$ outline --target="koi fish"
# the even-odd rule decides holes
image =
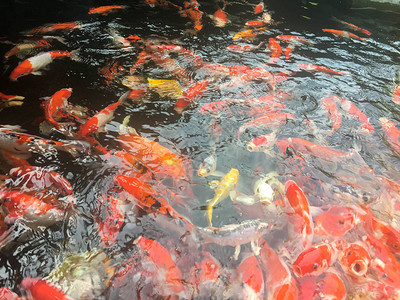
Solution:
[[[369,266],[371,261],[371,258],[367,250],[364,246],[359,243],[352,243],[340,251],[339,258],[339,262],[346,273],[351,276],[358,277],[364,276],[368,271]]]
[[[272,133],[260,136],[254,137],[251,141],[247,143],[247,150],[250,152],[261,152],[266,151],[272,148],[272,147],[276,141],[276,131],[272,132]]]
[[[209,83],[209,79],[205,79],[191,86],[183,93],[182,97],[178,98],[176,102],[174,107],[175,111],[179,114],[183,114],[182,113],[186,107],[192,104],[195,100],[197,98],[201,97],[206,90]]]
[[[295,261],[292,266],[293,273],[298,277],[301,277],[309,275],[318,276],[324,272],[336,261],[338,252],[336,248],[336,243],[324,243],[315,244],[305,250],[299,255]]]
[[[310,291],[314,291],[314,297],[317,296],[319,297],[316,299],[329,299],[342,300],[346,299],[347,293],[345,285],[343,281],[336,273],[330,272],[325,272],[316,278],[315,283],[315,289]]]
[[[393,92],[393,95],[392,99],[394,103],[399,104],[400,104],[400,84],[397,85],[396,84]]]
[[[260,27],[265,26],[269,23],[264,22],[264,20],[255,20],[251,21],[247,21],[245,24],[246,26],[253,27]]]
[[[323,66],[308,64],[298,63],[298,67],[305,70],[309,72],[323,72],[328,74],[337,75],[349,75],[349,72],[345,71],[345,72],[340,71],[336,71]]]
[[[71,31],[75,29],[81,28],[81,24],[78,22],[67,22],[65,23],[57,23],[45,25],[38,28],[33,29],[27,32],[27,34],[46,34],[46,33],[55,31],[60,30],[66,30]]]
[[[391,265],[385,263],[379,259],[378,258],[374,258],[371,262],[371,267],[378,276],[378,280],[388,285],[398,289],[400,285],[400,275],[397,270],[393,269]]]
[[[332,132],[334,132],[338,130],[341,125],[341,116],[336,106],[330,98],[325,97],[321,99],[322,108],[324,109],[325,113],[331,120],[333,124],[332,127]]]
[[[221,180],[216,188],[214,197],[210,201],[208,205],[207,206],[207,211],[209,223],[209,227],[212,227],[212,215],[214,206],[215,206],[220,202],[226,198],[227,198],[230,193],[235,189],[238,182],[239,175],[239,171],[236,169],[232,168]]]
[[[1,287],[3,288],[0,288],[0,298],[6,300],[16,300],[20,299],[20,297],[9,289],[5,287]]]
[[[345,38],[349,38],[356,39],[361,41],[365,41],[365,39],[358,36],[354,34],[347,31],[338,30],[332,29],[322,29],[322,31],[326,32],[331,33],[336,36],[339,36]]]
[[[176,8],[181,9],[183,9],[182,8],[169,1],[165,0],[145,0],[144,2],[148,4],[149,4],[150,7],[160,6],[161,7],[168,7],[170,5]]]
[[[58,91],[48,99],[44,102],[44,109],[45,119],[57,129],[61,128],[59,123],[54,120],[54,115],[61,109],[65,108],[68,104],[67,100],[71,96],[72,92],[72,88],[66,88]]]
[[[374,129],[372,125],[369,123],[368,119],[365,114],[361,111],[350,101],[346,99],[336,96],[332,95],[328,96],[335,102],[339,104],[341,108],[349,114],[352,118],[361,122],[362,123],[361,128],[362,131],[369,134],[373,133]]]
[[[157,93],[162,97],[169,97],[176,100],[182,97],[183,97],[183,93],[182,88],[178,81],[174,80],[159,79],[155,79],[147,78],[148,82],[149,88],[153,90]]]
[[[395,125],[395,123],[389,120],[382,116],[379,120],[380,125],[382,126],[382,130],[384,131],[386,140],[392,149],[399,155],[400,155],[400,144],[399,140],[400,136],[400,132]]]
[[[264,10],[264,2],[262,1],[261,0],[259,4],[255,6],[254,11],[254,13],[258,14],[263,12]]]
[[[99,226],[99,234],[101,243],[107,247],[109,247],[115,242],[124,221],[124,217],[118,208],[118,204],[119,200],[111,196],[102,199],[101,207],[99,216],[94,217]]]
[[[256,46],[254,45],[231,45],[227,47],[228,50],[234,52],[240,53],[251,52],[258,50],[264,44],[262,41],[260,44]]]
[[[335,20],[336,21],[349,27],[353,29],[363,33],[369,36],[372,34],[367,30],[363,28],[361,28],[355,25],[336,18],[334,18]]]
[[[12,154],[24,159],[31,157],[31,152],[42,153],[50,151],[58,150],[67,152],[75,157],[82,153],[87,152],[88,148],[87,144],[81,141],[69,141],[66,143],[58,141],[43,139],[37,136],[27,134],[23,133],[3,127],[0,127],[0,148],[7,151]]]
[[[227,16],[224,10],[225,9],[218,8],[217,10],[211,18],[213,21],[215,26],[220,27],[225,27],[228,22]]]
[[[47,48],[51,47],[50,43],[45,40],[42,39],[33,43],[20,44],[15,46],[10,50],[3,55],[7,59],[14,55],[21,56],[22,53],[27,53],[25,54],[31,53],[33,49],[40,48]]]
[[[235,41],[242,40],[251,40],[261,33],[267,30],[267,28],[265,27],[260,27],[258,28],[250,29],[235,33],[233,37],[231,38]]]
[[[268,47],[271,52],[271,57],[268,63],[269,64],[276,64],[282,54],[282,49],[280,45],[274,38],[270,38]]]
[[[128,99],[129,92],[127,92],[121,96],[118,101],[112,104],[101,110],[91,118],[87,122],[83,124],[77,134],[81,137],[85,137],[92,134],[96,132],[103,131],[106,124],[113,119],[115,110]]]
[[[65,58],[70,58],[73,60],[78,60],[77,54],[77,50],[72,51],[70,52],[66,51],[62,51],[54,50],[56,51],[44,52],[40,53],[37,55],[23,61],[12,71],[9,77],[11,81],[16,81],[20,77],[25,76],[31,74],[38,75],[42,74],[38,71],[44,68],[51,63],[54,59]]]
[[[25,187],[32,188],[39,190],[50,189],[54,191],[63,196],[73,195],[74,191],[69,181],[60,174],[54,171],[39,167],[31,166],[19,166],[21,167],[14,168],[9,171],[9,175],[14,179],[14,184],[19,186],[20,185]]]
[[[102,6],[95,8],[91,8],[88,13],[89,14],[100,14],[104,16],[110,14],[108,13],[114,12],[118,10],[125,9],[126,7],[127,6],[115,5],[112,5],[108,6]]]
[[[278,112],[274,113],[271,113],[254,119],[240,126],[238,132],[238,138],[239,138],[241,134],[250,128],[268,128],[273,127],[275,128],[280,126],[287,122],[289,119],[293,119],[296,117],[295,116],[289,113],[283,113]]]
[[[275,37],[275,38],[281,41],[288,43],[297,43],[312,44],[311,42],[301,37],[292,35],[279,35]]]
[[[379,239],[374,237],[371,235],[367,235],[362,237],[362,239],[367,245],[370,252],[372,256],[372,258],[377,258],[387,265],[390,265],[398,274],[400,271],[400,264],[396,258],[388,248]]]
[[[240,285],[242,288],[242,295],[239,297],[242,299],[263,299],[264,295],[264,276],[256,257],[252,255],[243,260],[236,270],[237,275],[237,279],[241,283]]]
[[[113,154],[121,159],[123,163],[124,163],[129,167],[129,171],[132,173],[134,167],[135,170],[133,175],[143,181],[149,181],[153,179],[155,179],[155,174],[150,170],[148,166],[147,166],[139,159],[135,156],[130,153],[123,151],[115,151]]]
[[[0,155],[1,157],[9,166],[14,167],[26,166],[30,166],[30,163],[24,159],[12,154],[9,152],[5,150],[0,149]]]
[[[350,207],[340,206],[334,206],[332,205],[325,211],[321,214],[313,218],[314,224],[314,232],[316,235],[336,237],[340,238],[346,234],[349,230],[353,229],[359,220],[357,216],[358,212],[354,208]]]
[[[72,300],[72,299],[59,288],[50,282],[45,279],[36,278],[32,278],[28,277],[23,279],[20,285],[24,289],[30,293],[31,297],[35,300],[44,299],[42,300],[49,299]]]
[[[244,100],[240,99],[235,99],[227,98],[221,100],[203,104],[199,109],[198,112],[202,114],[217,114],[228,111],[229,109],[229,105],[233,103],[237,103],[240,104],[244,102]]]
[[[197,172],[198,176],[202,177],[206,177],[211,175],[214,173],[215,173],[217,165],[217,158],[215,154],[215,146],[211,154],[204,159],[204,160],[199,167]]]
[[[199,10],[199,3],[195,0],[191,0],[190,2],[188,1],[183,1],[184,7],[183,9],[179,11],[179,14],[183,17],[187,17],[191,19],[194,23],[194,28],[195,32],[196,32],[200,31],[203,27],[202,22],[202,18],[203,12]]]
[[[26,97],[15,95],[6,95],[0,92],[0,111],[6,107],[16,106],[20,106],[25,102],[21,101]]]

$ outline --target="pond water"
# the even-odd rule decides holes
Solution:
[[[398,257],[393,240],[399,243],[400,143],[395,129],[386,129],[390,121],[400,129],[399,87],[400,83],[400,9],[394,6],[359,6],[346,10],[323,3],[300,4],[294,1],[265,2],[264,10],[257,14],[254,10],[259,1],[226,1],[224,11],[229,21],[218,27],[212,17],[225,1],[200,1],[201,26],[191,20],[182,0],[152,7],[143,1],[10,1],[0,3],[0,52],[3,56],[15,45],[44,39],[52,45],[48,48],[35,48],[24,57],[15,55],[3,60],[3,71],[0,75],[0,93],[24,96],[23,105],[4,108],[0,113],[0,125],[18,125],[27,133],[46,139],[90,147],[75,157],[64,151],[31,150],[30,165],[57,172],[69,181],[73,190],[73,206],[62,206],[63,217],[53,222],[48,215],[33,223],[26,212],[13,219],[9,215],[10,190],[44,198],[54,186],[39,180],[29,187],[8,176],[13,165],[1,159],[3,232],[0,251],[0,284],[22,296],[28,293],[20,284],[24,278],[47,278],[74,299],[194,298],[199,299],[272,299],[282,283],[292,284],[293,294],[300,299],[326,299],[331,292],[339,299],[399,299],[397,259],[385,263],[389,269],[382,270],[382,258],[367,241],[369,236],[379,239]],[[42,103],[61,88],[73,88],[68,103],[84,112],[85,117],[61,118],[62,128],[58,130],[45,121]],[[72,59],[56,59],[37,75],[30,74],[13,81],[8,77],[21,61],[44,51],[75,51]],[[91,117],[124,96],[131,88],[144,93],[119,105],[103,130],[82,137],[80,127]],[[299,256],[306,249],[321,243],[331,246],[332,262],[322,254],[316,255],[330,265],[304,275],[297,269]],[[355,243],[368,250],[368,262],[347,268],[344,256]],[[150,178],[118,157],[116,151],[130,151],[139,158],[151,174]],[[135,145],[133,132],[130,146],[121,142],[121,131],[129,126],[145,139],[146,146]],[[77,22],[77,28],[30,34],[29,30],[63,22]],[[322,233],[318,223],[324,215],[340,222],[333,225],[333,233],[352,223],[343,234]],[[260,242],[261,251],[258,256],[256,243],[262,235],[281,260],[279,267],[267,261],[267,245]],[[216,173],[199,177],[198,170],[205,159],[216,161]],[[90,9],[102,5],[123,5],[123,8],[102,14],[88,14]],[[251,149],[250,141],[265,134],[271,142],[262,149]],[[215,206],[210,217],[209,201],[221,190],[227,197]],[[345,207],[352,212],[345,217],[329,210],[333,206]],[[330,290],[327,273],[340,278],[335,291]],[[226,185],[209,188],[234,168],[238,170],[238,178],[231,174],[222,178]],[[156,203],[157,209],[145,203],[161,198],[174,207],[165,211],[164,202]],[[251,51],[231,51],[228,47],[234,45],[253,46]],[[253,37],[235,39],[236,33],[252,30]],[[183,113],[176,105],[177,99],[187,96]],[[266,23],[257,27],[245,26],[247,21],[262,20]],[[131,194],[124,180],[140,183]],[[215,113],[205,104],[223,100]],[[298,36],[306,41],[285,41],[283,35]],[[107,237],[102,226],[106,222],[115,234]],[[245,267],[246,258],[256,256],[252,267]],[[256,193],[253,186],[261,181],[262,196]],[[151,79],[166,79],[168,87],[158,84]],[[169,173],[179,163],[180,175]],[[348,23],[367,29],[370,33],[351,27]],[[241,245],[241,253],[235,258],[236,245]],[[254,288],[257,280],[262,282],[262,290]],[[276,278],[280,271],[286,274],[284,280]],[[268,231],[255,232],[267,223]],[[72,199],[55,193],[64,202]],[[366,272],[354,270],[366,264]],[[302,204],[302,189],[308,201]],[[142,65],[136,62],[142,57],[147,58]],[[153,240],[159,243],[152,248],[148,244]],[[209,229],[209,217],[213,227],[224,230]],[[391,234],[390,242],[385,238],[388,230]],[[188,9],[196,10],[194,0]],[[291,194],[290,187],[301,189]]]

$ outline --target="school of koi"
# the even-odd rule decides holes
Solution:
[[[134,35],[124,38],[114,29],[108,30],[116,47],[138,52],[129,71],[116,60],[108,61],[99,72],[106,85],[121,84],[130,88],[114,102],[90,116],[87,109],[69,102],[74,88],[64,88],[42,101],[43,117],[37,123],[43,136],[55,134],[64,138],[52,139],[24,133],[19,127],[2,124],[0,130],[1,178],[0,248],[5,249],[11,244],[29,242],[29,235],[21,237],[19,230],[43,232],[43,228],[62,223],[75,224],[80,217],[94,220],[98,248],[107,255],[108,266],[100,281],[100,288],[90,285],[93,277],[101,274],[91,270],[79,293],[70,287],[79,279],[72,278],[66,283],[52,273],[46,277],[20,277],[13,287],[0,287],[1,299],[266,299],[400,299],[400,200],[400,184],[370,168],[361,155],[359,147],[344,152],[329,146],[327,139],[342,129],[342,118],[355,120],[357,134],[370,137],[377,131],[364,113],[351,101],[339,95],[328,94],[320,100],[319,106],[332,126],[327,130],[317,129],[313,121],[289,111],[288,104],[295,102],[295,96],[279,90],[281,86],[299,73],[311,72],[328,76],[349,76],[352,70],[333,70],[328,67],[298,62],[298,70],[276,73],[267,71],[270,66],[290,60],[295,48],[310,47],[314,41],[296,35],[278,35],[258,44],[253,43],[255,38],[267,33],[275,23],[262,1],[253,5],[255,20],[243,21],[243,29],[229,38],[246,43],[229,45],[228,50],[242,54],[259,51],[265,56],[258,66],[219,64],[203,57],[175,42]],[[98,133],[108,130],[115,113],[146,102],[155,95],[173,100],[175,113],[184,116],[186,111],[210,120],[206,132],[210,141],[211,152],[194,173],[191,154],[184,155],[138,133],[130,124],[135,123],[127,117],[118,125],[116,149],[104,144]],[[9,74],[10,81],[29,80],[29,74],[39,75],[55,59],[69,58],[83,64],[79,50],[38,52],[65,43],[64,38],[44,35],[79,30],[85,23],[71,22],[46,25],[29,31],[30,41],[17,45],[4,54],[6,59],[37,53],[12,68]],[[78,161],[91,158],[110,171],[95,189],[89,211],[80,211],[80,194],[63,175],[49,168],[32,165],[32,156],[57,155],[60,150]],[[256,155],[261,153],[277,167],[265,174],[253,168],[253,194],[239,189],[242,170],[233,161],[228,173],[218,171],[217,151],[224,126],[232,126],[227,119],[242,120],[230,138],[238,140],[237,145]],[[191,28],[184,34],[197,35],[203,28],[205,15],[197,1],[143,0],[152,8],[175,12],[191,21]],[[367,43],[371,33],[367,30],[337,19],[338,23],[364,36],[338,29],[321,29],[325,33],[357,43]],[[381,116],[379,123],[388,145],[394,155],[400,155],[400,132],[393,121]],[[241,218],[237,224],[213,223],[229,197]],[[197,198],[194,181],[219,178],[208,182],[215,191],[211,200]],[[210,18],[216,27],[225,27],[229,22],[225,9],[234,4],[222,0],[222,4]],[[127,6],[111,5],[91,9],[89,13],[105,18],[126,10]],[[0,94],[0,109],[24,105],[24,96]],[[286,137],[281,133],[292,124],[302,127],[307,134]],[[127,233],[128,226],[147,222],[156,229]],[[203,96],[212,93],[230,95],[217,101],[201,102]],[[193,214],[198,210],[207,212],[202,215],[207,227],[198,226]],[[392,88],[392,102],[400,104],[400,84]],[[161,78],[154,79],[146,75],[155,66],[160,69]],[[252,85],[258,85],[265,95],[253,96]],[[121,246],[122,235],[134,235],[131,242]],[[220,262],[220,255],[231,256]]]

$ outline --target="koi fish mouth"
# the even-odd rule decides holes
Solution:
[[[368,270],[368,266],[366,262],[362,260],[358,260],[354,262],[350,265],[350,271],[351,271],[353,275],[358,276],[362,276],[366,274]]]

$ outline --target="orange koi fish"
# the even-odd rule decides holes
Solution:
[[[82,25],[78,22],[68,22],[64,23],[58,23],[50,24],[33,29],[27,32],[27,34],[43,34],[59,30],[67,30],[69,31],[80,28],[81,26]]]
[[[115,110],[122,104],[125,102],[130,92],[127,92],[121,96],[118,101],[112,104],[101,110],[91,118],[87,122],[83,124],[77,134],[82,137],[85,137],[94,133],[104,130],[104,126],[113,119]]]
[[[400,155],[400,132],[397,128],[393,122],[383,117],[382,116],[379,120],[380,125],[382,126],[382,130],[384,131],[386,140],[392,149],[399,155]]]
[[[377,275],[378,276],[378,280],[394,288],[398,289],[400,286],[400,275],[397,270],[393,269],[391,265],[385,263],[379,259],[378,258],[374,258],[371,262],[371,267]]]
[[[50,282],[44,279],[36,278],[32,278],[28,277],[23,279],[20,285],[24,289],[29,292],[33,300],[47,299],[73,300],[59,288]]]
[[[260,251],[259,258],[262,270],[265,270],[266,275],[265,280],[265,285],[267,289],[267,299],[291,299],[295,300],[298,299],[298,289],[288,267],[267,243],[264,239],[260,238],[259,241]]]
[[[368,236],[363,236],[362,239],[368,246],[370,252],[373,258],[377,258],[381,260],[382,262],[391,266],[396,272],[400,274],[400,264],[396,258],[392,253],[379,239],[374,237],[371,235],[366,235]]]
[[[363,33],[369,36],[372,34],[367,30],[359,27],[353,24],[346,22],[345,21],[334,18],[334,19],[340,23],[345,25],[353,29]]]
[[[354,277],[360,277],[365,275],[368,271],[369,266],[371,261],[371,258],[365,246],[360,243],[351,243],[342,250],[340,251],[339,256],[339,262],[347,274]]]
[[[301,37],[292,35],[279,35],[275,37],[275,38],[281,41],[289,43],[300,43],[311,44],[311,42]]]
[[[325,113],[331,120],[333,124],[332,127],[332,132],[334,132],[338,130],[341,125],[342,121],[341,120],[341,116],[338,109],[331,99],[325,97],[321,99],[322,108],[324,109]]]
[[[356,39],[361,41],[365,41],[365,39],[358,36],[354,34],[347,31],[338,30],[332,29],[321,29],[325,32],[331,33],[336,36],[340,36],[340,37]]]
[[[20,299],[20,297],[9,289],[5,287],[1,287],[3,288],[0,288],[0,299],[9,300],[16,300]]]
[[[334,75],[346,75],[350,74],[348,72],[344,72],[332,70],[326,67],[312,64],[308,64],[298,63],[298,67],[307,71],[312,72],[322,72]]]
[[[240,126],[239,130],[238,131],[238,137],[249,128],[262,128],[267,127],[265,128],[275,127],[275,128],[280,126],[287,122],[289,119],[293,119],[296,117],[295,116],[289,113],[284,113],[276,112],[259,117]]]
[[[89,14],[100,14],[104,16],[112,12],[114,12],[118,10],[125,9],[126,7],[127,6],[115,5],[111,5],[109,6],[102,6],[95,8],[91,8],[88,13]]]
[[[242,287],[242,294],[239,298],[246,299],[264,299],[264,278],[263,273],[259,264],[255,256],[249,256],[241,262],[241,264],[237,267],[236,271],[237,275],[237,279],[241,282],[240,286]]]
[[[369,123],[368,119],[365,114],[361,111],[350,101],[346,99],[336,96],[332,95],[328,96],[335,102],[354,119],[359,121],[362,123],[361,128],[362,131],[369,134],[373,133],[374,129],[372,125]]]
[[[236,104],[234,103],[240,104],[244,102],[244,100],[240,99],[233,99],[228,98],[217,101],[216,101],[204,104],[198,109],[199,113],[204,114],[218,114],[222,112],[226,112],[228,111],[231,104]]]
[[[231,38],[235,41],[242,40],[251,40],[261,33],[267,30],[267,28],[265,27],[262,27],[258,28],[250,29],[235,33],[233,37]]]
[[[98,71],[99,74],[104,76],[106,85],[110,85],[113,81],[114,77],[118,75],[125,70],[116,60],[114,63],[110,62],[111,63],[106,63],[106,65]]]
[[[135,156],[130,153],[123,151],[117,151],[113,153],[113,154],[121,159],[123,163],[124,163],[129,167],[129,171],[134,173],[134,176],[138,178],[143,181],[149,181],[153,179],[155,179],[155,174],[139,159]]]
[[[4,57],[7,59],[14,55],[16,55],[22,52],[30,52],[34,49],[39,48],[48,48],[51,46],[50,43],[45,40],[42,39],[33,43],[20,44],[13,47],[12,49],[5,53]]]
[[[259,4],[255,6],[254,11],[254,13],[259,14],[263,12],[264,10],[264,2],[262,1],[261,0]]]
[[[38,71],[45,67],[49,64],[55,59],[64,58],[70,58],[77,61],[77,50],[69,52],[67,51],[62,51],[54,50],[56,51],[44,52],[40,53],[37,55],[23,61],[13,70],[9,76],[10,80],[16,81],[20,77],[31,74],[38,75],[42,74]]]
[[[260,81],[267,83],[270,89],[274,90],[276,86],[276,81],[274,75],[263,68],[255,67],[257,68],[252,68],[245,66],[239,66],[235,65],[230,68],[230,75],[235,77],[225,86],[228,87],[242,85],[246,85],[250,82],[255,80]]]
[[[293,272],[297,277],[301,277],[309,275],[318,276],[324,272],[336,261],[337,257],[338,251],[335,243],[327,243],[323,243],[315,244],[302,252],[297,258],[292,267]]]
[[[265,43],[260,43],[260,44],[256,46],[254,45],[231,45],[227,47],[228,50],[234,52],[241,53],[248,52],[252,52],[257,50]]]
[[[342,300],[346,299],[347,293],[345,285],[341,278],[335,273],[331,272],[326,272],[317,277],[316,282],[316,287],[313,295],[319,297],[314,299],[329,299]]]
[[[5,162],[11,167],[30,166],[30,163],[24,159],[12,154],[9,152],[5,150],[0,149],[0,155]]]
[[[116,241],[117,236],[122,226],[124,221],[124,217],[118,208],[118,204],[119,200],[110,196],[101,200],[102,200],[99,216],[96,216],[95,219],[99,226],[99,234],[101,243],[105,246],[108,247],[112,246]]]
[[[66,88],[58,91],[48,99],[44,101],[44,109],[45,119],[57,129],[61,128],[59,123],[54,120],[54,115],[61,109],[65,108],[68,104],[67,100],[71,96],[72,92],[72,88]]]
[[[189,87],[183,94],[181,98],[178,98],[176,102],[174,107],[175,111],[179,114],[181,114],[187,106],[191,105],[197,98],[201,97],[206,90],[209,82],[208,78],[203,80]]]
[[[180,10],[179,13],[182,17],[187,17],[191,19],[194,23],[194,29],[196,32],[200,31],[203,27],[202,22],[202,18],[203,12],[199,10],[199,3],[195,0],[191,0],[190,2],[188,1],[184,1],[184,9]]]
[[[282,54],[282,49],[279,43],[274,38],[270,38],[268,48],[270,49],[271,53],[271,57],[268,63],[269,64],[274,64],[278,61]]]
[[[318,216],[313,218],[314,224],[314,232],[316,235],[325,236],[337,237],[339,238],[345,235],[349,230],[353,229],[357,222],[359,221],[357,215],[358,212],[352,207],[339,206],[335,206],[331,205],[328,209]]]
[[[400,104],[400,84],[397,85],[396,84],[393,92],[393,95],[392,99],[394,103],[399,104]]]

